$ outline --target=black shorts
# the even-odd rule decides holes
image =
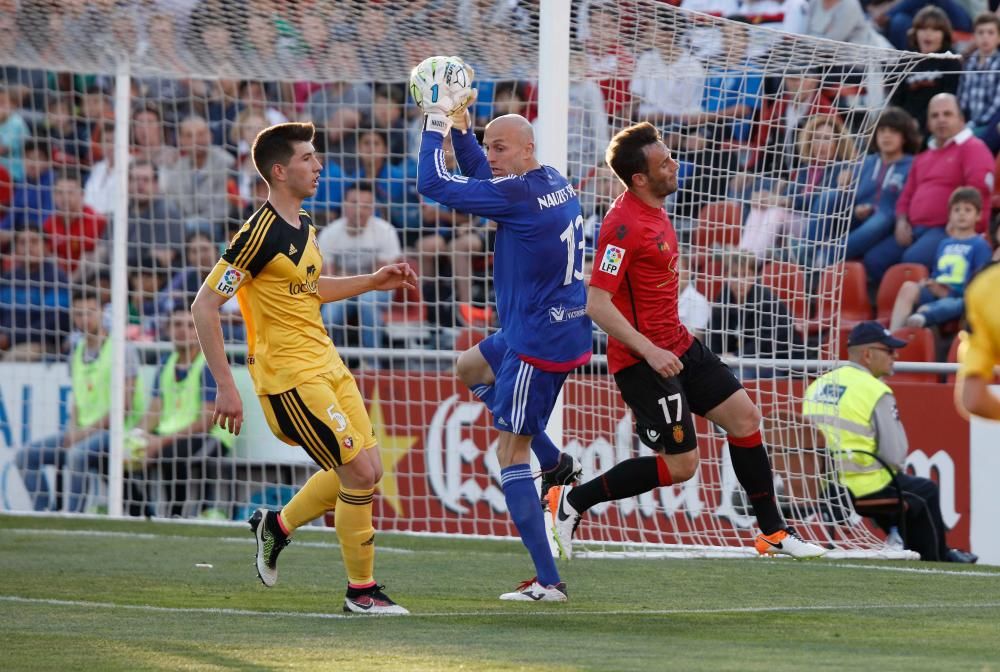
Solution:
[[[623,399],[633,412],[638,435],[643,444],[658,452],[678,454],[694,450],[698,444],[692,414],[704,416],[743,387],[730,368],[696,338],[690,347],[680,358],[684,368],[678,376],[666,378],[655,372],[646,361],[642,361],[616,373],[614,377]]]

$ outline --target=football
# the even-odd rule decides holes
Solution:
[[[438,106],[450,112],[465,102],[474,72],[461,58],[450,56],[433,56],[426,59],[412,69],[410,76],[410,92],[413,100],[425,110],[432,106]]]

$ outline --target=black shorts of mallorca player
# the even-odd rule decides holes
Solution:
[[[653,370],[645,360],[617,372],[614,377],[623,399],[633,413],[640,442],[655,451],[670,454],[680,454],[697,449],[697,437],[692,414],[704,416],[743,387],[727,365],[716,355],[695,338],[688,349],[680,358],[684,368],[677,376],[663,377]]]

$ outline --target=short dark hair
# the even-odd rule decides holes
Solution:
[[[981,213],[983,208],[983,203],[981,195],[977,189],[969,186],[963,186],[955,189],[950,196],[948,203],[949,210],[955,205],[959,203],[966,203],[972,205],[977,211]]]
[[[71,297],[73,305],[80,301],[93,299],[100,304],[99,290],[91,287],[78,287],[73,292]]]
[[[258,133],[254,141],[251,152],[253,163],[258,172],[269,185],[271,184],[271,170],[275,164],[287,165],[294,154],[294,143],[301,142],[312,142],[315,136],[315,126],[310,122],[287,122],[268,127]]]
[[[1000,16],[998,16],[992,12],[986,11],[976,16],[973,23],[973,29],[974,29],[981,25],[990,24],[995,26],[1000,33]]]
[[[370,180],[360,180],[349,185],[344,191],[344,195],[352,191],[362,191],[371,193],[374,198],[375,192],[375,188],[374,183]]]
[[[44,154],[48,159],[50,156],[50,147],[47,140],[40,138],[30,138],[24,142],[22,150],[22,155],[33,151],[37,151]]]
[[[80,169],[76,166],[70,165],[66,165],[59,168],[57,171],[55,180],[56,182],[66,180],[73,181],[82,187],[83,185]]]
[[[903,137],[903,152],[907,154],[915,154],[920,151],[922,140],[916,119],[903,109],[895,106],[890,106],[885,109],[876,124],[876,132],[872,137],[872,151],[877,151],[876,136],[879,128],[890,128],[900,133]]]
[[[662,141],[661,133],[649,122],[642,122],[625,128],[614,135],[605,153],[605,160],[617,177],[627,188],[631,188],[632,176],[636,174],[647,174],[648,166],[647,158],[644,150],[648,146]]]

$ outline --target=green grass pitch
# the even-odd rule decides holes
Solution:
[[[545,670],[644,670],[1000,670],[1000,568],[898,562],[755,560],[575,560],[559,565],[571,593],[567,604],[501,603],[496,597],[532,574],[526,554],[517,542],[437,539],[387,534],[378,536],[377,576],[391,596],[413,612],[410,618],[345,617],[341,610],[345,578],[334,533],[302,529],[281,556],[279,585],[266,590],[255,577],[251,534],[234,527],[0,516],[0,668],[7,670]]]

